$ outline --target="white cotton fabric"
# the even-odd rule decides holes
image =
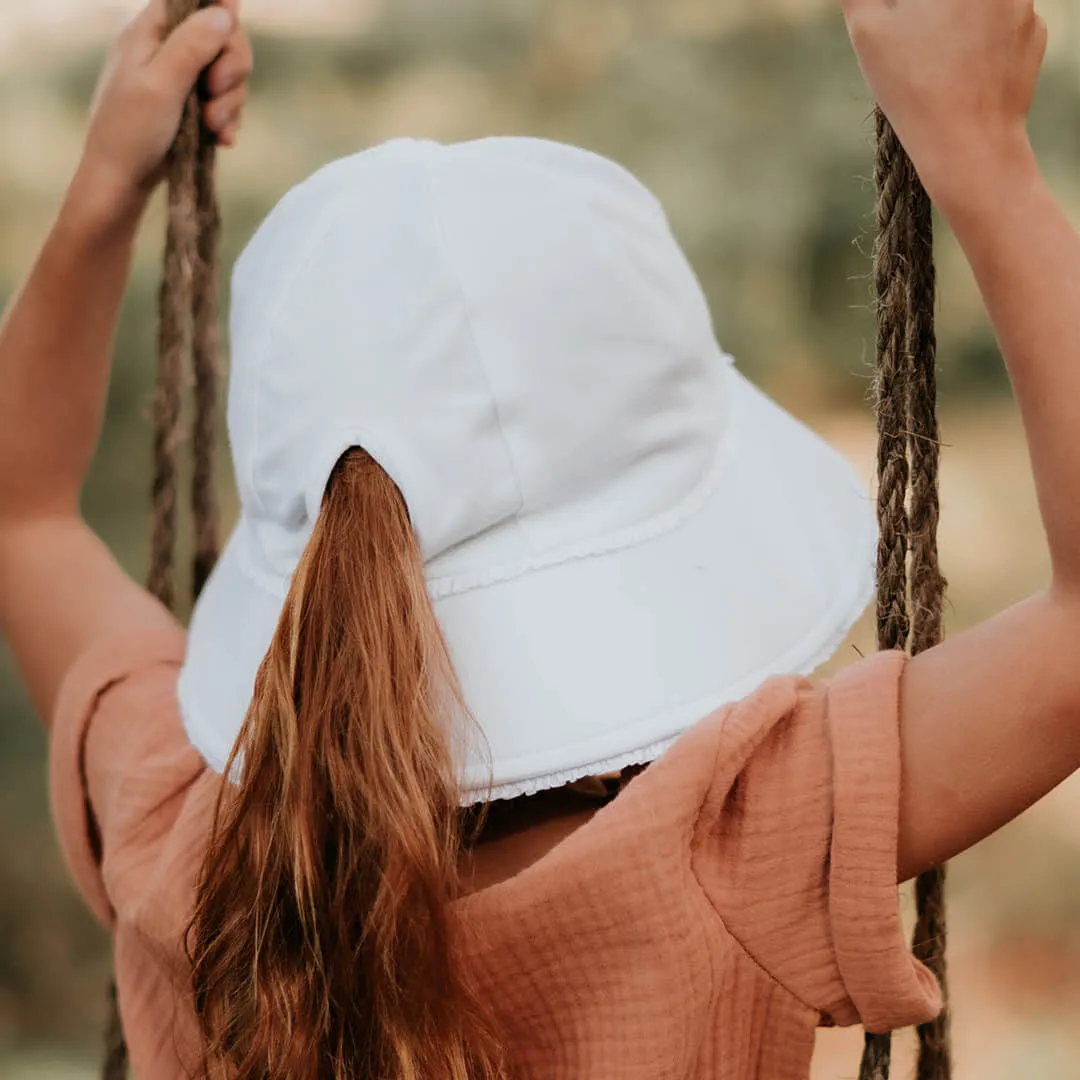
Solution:
[[[837,452],[744,380],[718,345],[704,296],[655,199],[622,168],[594,154],[541,140],[500,138],[449,146],[403,139],[332,164],[285,196],[237,263],[233,285],[229,429],[243,515],[194,613],[178,693],[188,736],[214,769],[223,772],[250,702],[254,681],[336,460],[350,447],[362,446],[388,471],[405,497],[426,563],[430,594],[478,730],[460,761],[466,800],[508,798],[654,758],[687,727],[777,673],[809,672],[830,656],[864,608],[872,590],[875,530],[867,489]]]

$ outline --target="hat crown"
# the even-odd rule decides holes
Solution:
[[[238,262],[233,282],[230,432],[241,502],[258,535],[263,570],[278,577],[290,575],[308,539],[332,465],[349,446],[363,446],[387,470],[404,493],[431,577],[463,574],[595,541],[661,516],[690,495],[708,471],[724,429],[726,360],[718,350],[705,298],[655,199],[621,167],[585,151],[533,139],[491,139],[452,146],[402,140],[335,162],[295,189],[273,211]]]

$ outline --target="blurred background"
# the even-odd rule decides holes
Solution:
[[[221,162],[229,262],[264,214],[288,187],[333,157],[403,133],[451,140],[496,133],[537,134],[583,145],[625,163],[659,193],[708,291],[721,341],[779,400],[832,439],[870,478],[874,444],[868,396],[874,333],[867,275],[872,223],[870,104],[831,0],[246,0],[258,62],[242,145]],[[951,962],[959,1080],[1080,1079],[1080,783],[1073,783],[954,866]],[[70,888],[52,837],[44,779],[45,744],[6,653],[0,653],[0,1080],[82,1080],[95,1074],[109,946]],[[951,587],[950,634],[1022,597],[1046,581],[1047,567],[1023,442],[1006,378],[970,275],[952,239],[942,229],[940,329],[944,452],[942,549]],[[107,41],[137,5],[127,0],[5,0],[0,8],[0,302],[8,297],[29,265],[77,158],[86,112]],[[85,506],[91,519],[138,577],[147,563],[149,445],[147,406],[153,375],[154,311],[162,233],[158,206],[144,232],[119,337],[108,424]],[[1080,6],[1042,0],[1054,44],[1033,120],[1034,139],[1056,192],[1080,221]],[[855,1076],[859,1034],[828,1032],[820,1040],[814,1080]],[[865,622],[837,663],[873,648],[872,629]],[[904,1035],[897,1077],[910,1073],[910,1037]]]

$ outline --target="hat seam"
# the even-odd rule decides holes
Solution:
[[[738,395],[733,395],[731,423],[718,441],[712,461],[694,488],[675,505],[646,520],[616,531],[560,547],[548,553],[510,564],[426,579],[429,598],[435,603],[481,589],[508,583],[532,574],[554,569],[570,563],[603,557],[651,542],[673,532],[697,513],[721,479],[743,436],[746,402]],[[238,567],[252,583],[277,600],[287,595],[291,574],[283,575],[256,567],[241,548],[238,552]],[[853,491],[862,491],[852,474],[851,484]],[[730,379],[735,368],[728,368],[725,377]]]
[[[527,560],[477,571],[426,578],[427,590],[432,603],[480,589],[507,583],[530,574],[556,568],[569,563],[605,556],[656,540],[674,531],[700,510],[719,481],[739,444],[739,413],[744,407],[740,401],[732,416],[733,422],[717,442],[711,462],[694,488],[675,505],[643,521],[616,531],[560,547],[547,554],[539,554]],[[252,583],[277,598],[286,596],[291,576],[255,567],[242,549],[238,549],[238,565]]]
[[[663,718],[702,709],[718,710],[727,702],[718,698],[744,696],[765,680],[776,675],[809,675],[834,654],[863,609],[872,589],[872,566],[868,560],[862,574],[853,580],[850,591],[823,616],[816,625],[780,656],[773,658],[754,672],[723,691],[714,691],[683,702],[633,722],[633,726],[640,727],[661,722]],[[462,795],[497,800],[532,794],[591,775],[629,765],[655,760],[695,724],[707,718],[710,712],[703,712],[701,716],[675,732],[645,744],[569,767],[492,785],[462,783]],[[221,773],[220,755],[208,750],[203,735],[208,726],[200,721],[201,712],[189,698],[182,673],[179,687],[184,725],[191,742],[216,772]],[[819,643],[807,660],[792,663],[787,659],[793,654],[802,654],[810,641]],[[242,554],[238,551],[238,565],[242,571],[247,571]],[[861,548],[867,530],[863,530],[855,549]],[[612,734],[627,725],[611,728]],[[528,771],[522,764],[515,767],[521,771]],[[515,766],[515,760],[501,764]],[[515,759],[523,763],[527,757]]]
[[[699,511],[721,478],[739,444],[745,404],[736,394],[731,396],[736,399],[728,401],[730,422],[717,441],[710,463],[692,489],[675,504],[645,520],[604,535],[566,545],[522,562],[481,570],[428,578],[428,590],[433,602],[508,581],[573,562],[607,555],[655,540],[674,531]],[[730,380],[729,368],[724,371],[724,378]]]
[[[256,357],[254,380],[255,384],[252,432],[252,460],[250,476],[250,492],[256,508],[269,518],[270,513],[263,501],[258,488],[257,477],[263,395],[260,388],[264,385],[263,373],[267,358],[269,342],[274,337],[280,326],[286,301],[291,298],[301,277],[313,264],[318,248],[337,220],[346,199],[341,195],[328,201],[325,207],[325,216],[319,227],[310,231],[304,257],[295,261],[282,289],[272,318],[268,320],[267,325],[259,341]]]
[[[662,722],[663,718],[702,709],[709,710],[677,731],[645,744],[579,764],[493,785],[462,784],[462,795],[497,800],[532,794],[591,775],[621,767],[656,760],[691,728],[725,705],[750,693],[765,680],[778,675],[807,676],[816,670],[835,653],[863,609],[872,589],[872,569],[870,563],[855,581],[850,593],[827,612],[817,624],[779,657],[772,659],[751,674],[722,691],[714,691],[680,703],[636,721],[632,726],[641,727]],[[215,772],[222,773],[221,755],[204,749],[207,740],[196,738],[196,728],[203,729],[207,726],[195,720],[201,712],[187,697],[181,676],[180,696],[183,700],[182,717],[189,739]],[[792,653],[804,653],[804,646],[812,641],[820,643],[808,658],[794,666],[787,659]],[[610,729],[613,734],[628,725],[619,725]],[[864,602],[853,608],[861,596]]]
[[[745,697],[770,678],[777,676],[805,677],[810,675],[835,654],[866,606],[873,589],[873,567],[868,561],[862,574],[854,579],[850,591],[823,616],[816,625],[780,656],[773,659],[722,692],[714,691],[669,707],[631,724],[636,727],[662,723],[664,717],[671,717],[701,709],[709,710],[675,732],[638,747],[576,765],[491,786],[463,784],[463,795],[481,795],[496,800],[532,794],[589,776],[627,766],[654,761],[679,740],[688,730],[731,702]],[[790,662],[788,658],[794,654],[804,654],[809,643],[818,643],[813,652],[803,661]],[[516,762],[501,762],[501,766],[513,768]],[[520,771],[529,771],[519,764]],[[610,729],[614,732],[624,725]]]
[[[477,366],[484,380],[501,441],[506,452],[507,458],[518,496],[518,506],[513,519],[520,525],[519,515],[525,504],[524,492],[514,451],[507,436],[499,400],[494,390],[490,373],[486,364],[476,331],[475,316],[457,262],[452,256],[450,241],[440,209],[437,185],[427,156],[422,153],[418,156],[419,167],[428,192],[432,219],[447,269],[452,277],[460,299]],[[527,541],[529,535],[523,531]]]

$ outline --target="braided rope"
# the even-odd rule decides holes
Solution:
[[[908,453],[911,464],[910,522],[912,626],[911,651],[914,656],[935,646],[942,640],[942,612],[946,583],[939,566],[937,534],[940,507],[938,488],[940,437],[936,414],[936,338],[933,320],[936,300],[936,273],[933,257],[933,222],[931,202],[917,180],[911,195],[910,236],[911,263],[908,305],[907,350],[915,367],[909,407]],[[917,922],[913,940],[913,953],[935,973],[947,998],[945,890],[946,868],[941,866],[922,875],[916,883]],[[916,1080],[948,1080],[952,1073],[949,1011],[945,1009],[938,1019],[917,1029],[920,1046]]]
[[[117,997],[117,987],[114,979],[108,988],[107,1011],[108,1015],[105,1036],[105,1052],[102,1073],[104,1080],[126,1080],[128,1069],[128,1051],[124,1036]]]
[[[889,124],[878,114],[878,149],[875,176],[879,194],[877,213],[878,239],[874,253],[874,279],[878,316],[876,392],[879,439],[877,466],[879,483],[878,510],[880,524],[878,554],[878,647],[883,650],[905,649],[910,628],[907,604],[907,568],[909,525],[906,500],[910,479],[906,437],[911,378],[905,339],[907,316],[907,273],[910,263],[905,201],[912,184],[912,168]]]
[[[176,594],[174,567],[179,515],[178,494],[180,474],[179,451],[182,438],[181,419],[184,384],[192,352],[194,337],[191,316],[194,304],[195,268],[198,258],[198,224],[195,211],[196,161],[198,150],[198,100],[188,101],[181,126],[168,160],[168,219],[163,278],[159,297],[158,380],[153,409],[154,438],[153,517],[149,591],[171,609],[175,606]]]
[[[192,437],[193,472],[191,498],[194,527],[193,598],[198,598],[220,554],[220,520],[215,485],[216,436],[218,431],[219,387],[221,380],[218,311],[218,257],[221,229],[221,219],[215,186],[216,140],[201,128],[195,168],[196,201],[199,241],[194,280],[193,325],[194,415]]]
[[[879,439],[878,463],[880,535],[878,557],[878,643],[881,650],[909,649],[915,655],[941,642],[945,581],[940,572],[937,549],[939,434],[936,412],[936,337],[935,332],[936,274],[933,257],[933,223],[931,202],[889,122],[878,109],[876,119],[878,145],[875,177],[878,194],[878,238],[873,259],[878,318],[877,416]],[[925,873],[916,883],[917,920],[912,950],[939,978],[946,996],[944,868]],[[919,1028],[918,1080],[948,1080],[952,1076],[948,1010],[937,1021]],[[888,1080],[891,1062],[891,1036],[867,1035],[859,1080]]]
[[[179,131],[168,158],[168,219],[162,284],[159,297],[158,381],[153,404],[154,472],[151,492],[153,519],[148,590],[171,609],[176,607],[175,559],[179,520],[180,448],[183,440],[182,409],[185,385],[193,375],[195,412],[192,427],[193,472],[191,498],[194,530],[193,595],[197,598],[219,555],[219,518],[214,484],[220,372],[217,299],[220,216],[214,183],[216,140],[201,124],[199,93],[193,93],[186,104]],[[103,1080],[126,1080],[129,1061],[114,982],[110,987]],[[166,30],[170,32],[208,0],[168,0]]]

